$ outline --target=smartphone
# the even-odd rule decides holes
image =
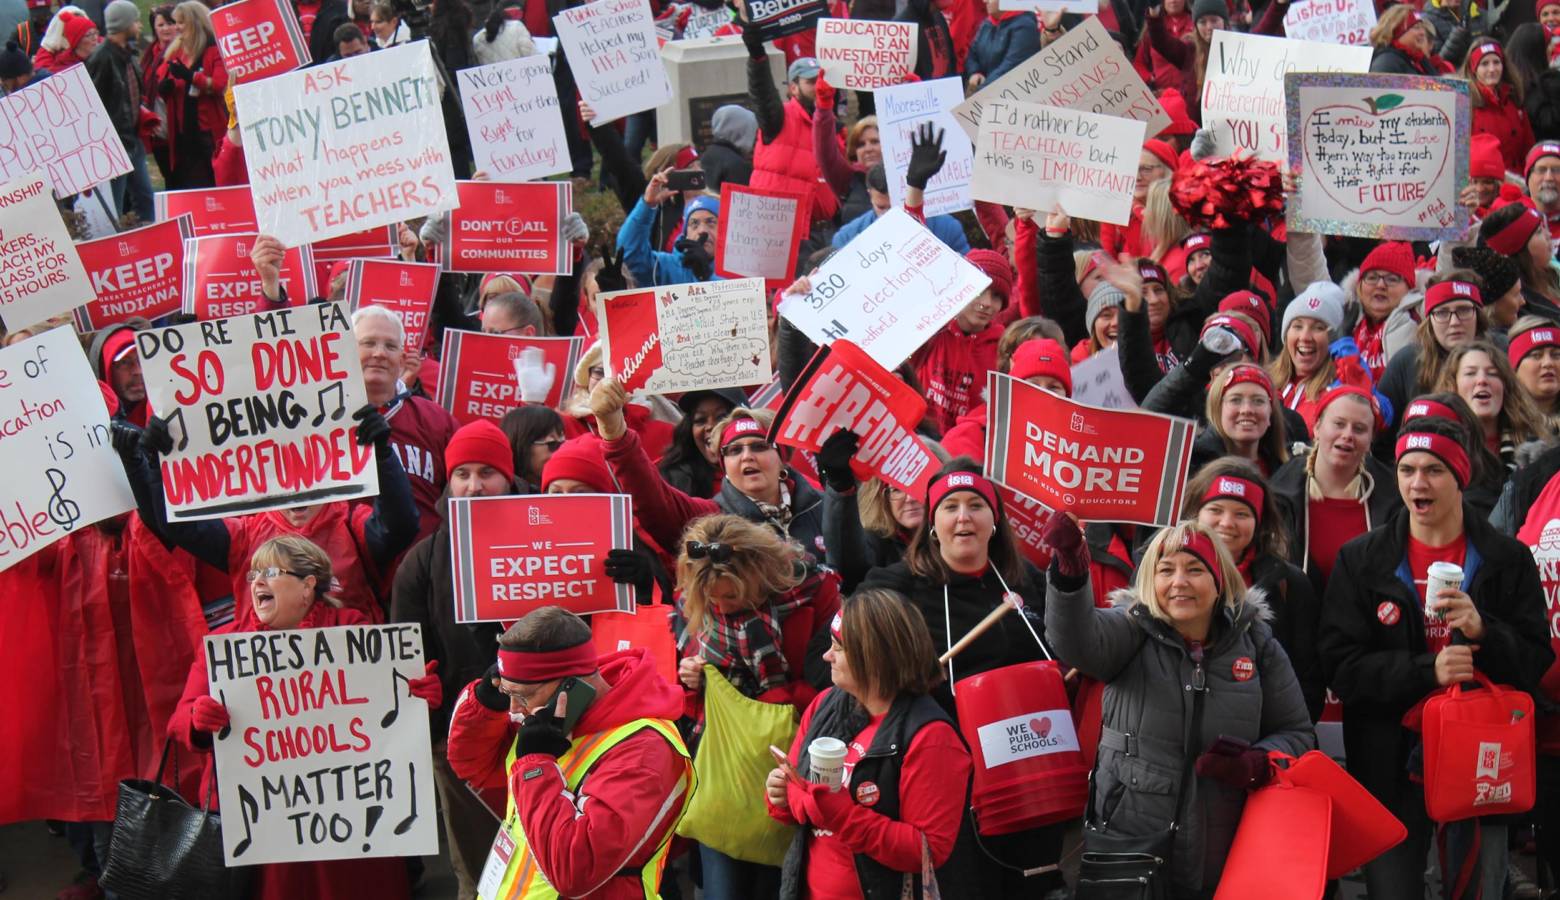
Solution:
[[[686,191],[705,190],[707,182],[705,173],[700,169],[689,168],[670,171],[667,176],[666,186],[669,190],[680,191]]]
[[[788,779],[799,784],[806,784],[789,760],[786,752],[771,744],[769,749],[778,766]]]
[[[597,696],[597,692],[590,684],[575,677],[569,677],[561,683],[557,693],[547,707],[549,714],[555,708],[558,696],[568,696],[564,717],[560,725],[564,734],[571,734],[576,723]]]

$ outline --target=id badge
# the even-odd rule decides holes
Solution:
[[[506,871],[516,848],[515,843],[509,832],[510,822],[506,822],[496,835],[482,871],[478,885],[478,892],[480,900],[496,900]]]

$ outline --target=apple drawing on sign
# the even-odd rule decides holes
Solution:
[[[1307,118],[1303,130],[1306,174],[1334,203],[1356,214],[1404,215],[1424,204],[1452,154],[1453,121],[1441,110],[1426,104],[1403,104],[1403,96],[1391,93],[1315,108]]]

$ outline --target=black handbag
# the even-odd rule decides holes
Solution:
[[[1075,900],[1166,900],[1170,895],[1168,868],[1186,785],[1194,774],[1193,740],[1200,726],[1205,686],[1198,683],[1193,691],[1193,708],[1185,726],[1183,738],[1184,765],[1176,793],[1175,814],[1167,828],[1147,835],[1130,836],[1110,831],[1106,820],[1100,818],[1096,807],[1094,785],[1099,763],[1091,774],[1088,805],[1085,814],[1083,844]]]
[[[162,783],[164,770],[174,752],[174,783],[179,782],[176,752],[171,739],[167,742],[154,780],[128,779],[121,781],[109,854],[98,883],[124,900],[243,900],[248,894],[250,869],[225,867],[220,815],[210,811],[210,801],[215,792],[214,771],[206,786],[204,803],[198,808],[186,801],[177,790]]]

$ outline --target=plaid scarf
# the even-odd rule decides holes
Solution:
[[[680,656],[697,655],[721,671],[728,681],[745,696],[753,698],[790,681],[790,666],[781,649],[783,623],[791,613],[810,601],[826,573],[811,568],[808,575],[798,586],[755,609],[726,615],[713,608],[706,613],[706,623],[701,633],[691,634],[688,629],[681,594],[677,599],[675,629]]]

